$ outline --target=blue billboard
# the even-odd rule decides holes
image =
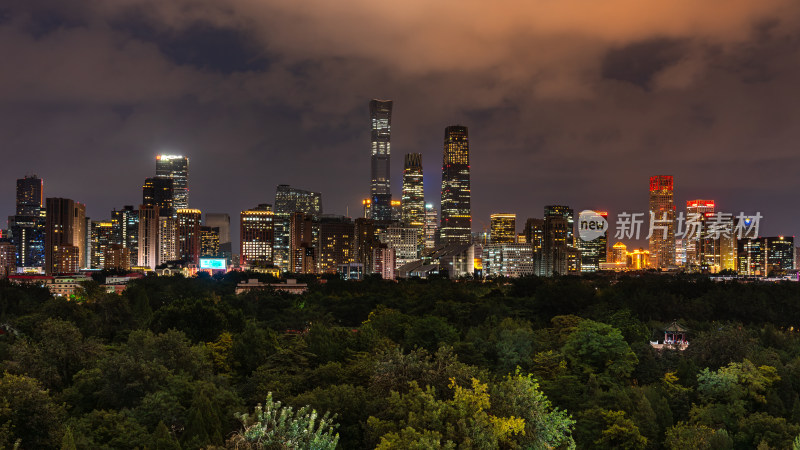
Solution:
[[[226,259],[222,258],[199,258],[199,268],[202,269],[223,270],[227,269],[226,263]]]

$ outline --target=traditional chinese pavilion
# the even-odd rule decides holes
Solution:
[[[684,350],[688,347],[689,343],[687,339],[687,335],[688,329],[678,324],[677,321],[674,321],[664,329],[664,337],[663,342],[654,341],[650,343],[653,348],[660,349],[666,348],[671,349]]]

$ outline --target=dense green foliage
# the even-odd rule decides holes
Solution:
[[[261,448],[502,449],[593,448],[701,449],[800,448],[800,300],[799,283],[759,284],[715,283],[702,278],[655,276],[615,279],[581,277],[503,279],[487,281],[410,280],[397,283],[371,278],[362,282],[312,281],[309,292],[300,296],[264,291],[234,295],[236,283],[257,274],[232,273],[218,277],[148,277],[131,283],[123,295],[105,294],[93,284],[74,301],[51,297],[44,288],[0,284],[0,448],[128,448],[132,449]],[[690,345],[686,351],[652,349],[648,341],[663,338],[662,329],[675,319],[689,329]]]

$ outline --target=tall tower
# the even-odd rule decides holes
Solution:
[[[156,205],[140,205],[139,209],[138,238],[138,251],[137,256],[138,260],[137,265],[140,267],[147,267],[152,270],[156,268],[160,263],[159,259],[160,253],[159,228],[159,220],[160,208]]]
[[[178,257],[191,263],[197,264],[200,256],[200,245],[201,239],[200,235],[201,219],[202,214],[200,210],[194,209],[177,209],[177,226],[178,248]]]
[[[442,175],[440,244],[471,243],[470,169],[469,160],[469,144],[467,127],[455,125],[445,128]]]
[[[321,193],[294,188],[288,185],[277,185],[274,206],[274,240],[273,261],[276,266],[283,270],[291,270],[292,265],[291,260],[290,225],[291,215],[295,212],[301,212],[311,215],[315,220],[322,214],[323,210],[322,206]]]
[[[391,146],[390,142],[392,101],[371,100],[369,105],[370,109],[371,125],[371,185],[372,217],[374,220],[391,221],[390,162]]]
[[[8,217],[8,223],[11,233],[11,238],[16,250],[16,267],[43,267],[45,263],[44,247],[45,233],[45,218],[42,199],[43,181],[34,175],[17,180],[16,205],[16,215]]]
[[[45,274],[50,275],[64,273],[76,273],[79,268],[79,250],[74,241],[75,235],[75,203],[72,199],[56,198],[46,198],[45,252]]]
[[[649,241],[649,250],[652,267],[659,269],[673,267],[675,263],[675,238],[674,234],[675,218],[675,209],[673,197],[673,175],[659,175],[650,177],[649,192],[649,211],[654,214],[654,218],[657,222]],[[659,230],[659,226],[664,227]]]
[[[156,158],[156,177],[168,177],[173,179],[173,207],[175,210],[180,209],[186,209],[189,207],[188,196],[189,192],[188,185],[188,169],[189,161],[188,157],[177,155],[158,155]]]
[[[577,239],[581,253],[581,272],[595,272],[599,270],[601,263],[607,263],[608,243],[608,229],[606,228],[601,235],[590,241],[585,241],[578,235]],[[607,220],[608,217],[608,211],[594,211],[600,216]]]
[[[404,223],[411,225],[423,226],[425,217],[425,210],[422,161],[422,155],[418,153],[405,154],[404,163],[404,167],[402,197],[402,219]]]
[[[159,215],[163,217],[174,217],[175,213],[175,209],[173,206],[173,199],[174,195],[173,191],[174,179],[162,176],[146,178],[143,187],[143,206],[157,206],[159,209]]]
[[[22,179],[17,179],[16,204],[16,215],[23,216],[39,216],[43,205],[43,181],[34,175],[32,176],[26,176]]]

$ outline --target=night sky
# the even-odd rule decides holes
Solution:
[[[190,205],[206,212],[226,212],[232,215],[232,230],[238,230],[238,211],[274,200],[276,184],[285,184],[322,192],[325,213],[359,215],[361,201],[370,191],[369,99],[394,99],[392,131],[392,187],[396,199],[400,196],[403,153],[422,152],[427,202],[438,204],[444,127],[455,123],[470,127],[474,230],[485,227],[492,212],[516,212],[520,231],[526,217],[541,217],[544,204],[567,204],[577,209],[605,209],[613,213],[647,211],[649,175],[674,174],[679,211],[690,198],[710,198],[725,212],[762,213],[762,235],[800,234],[797,194],[800,133],[800,3],[796,0],[550,0],[486,1],[246,0],[27,0],[0,5],[0,215],[13,214],[15,179],[34,172],[44,179],[45,196],[67,197],[85,203],[92,219],[109,219],[111,209],[141,202],[142,180],[155,174],[155,154],[172,153],[190,156]]]

